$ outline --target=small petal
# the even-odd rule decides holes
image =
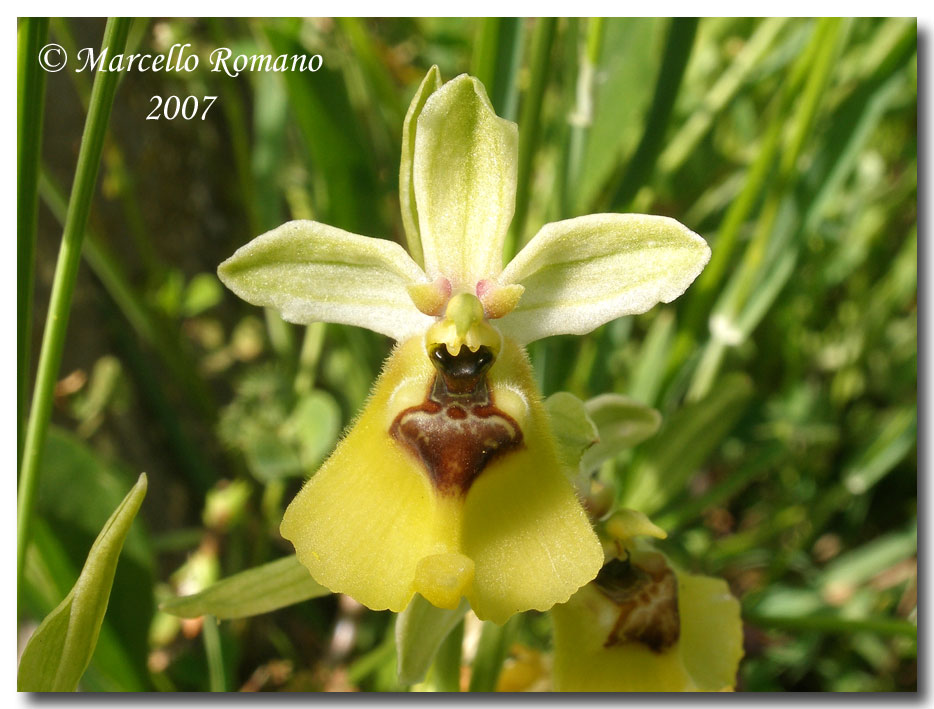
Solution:
[[[615,318],[645,312],[659,302],[669,302],[679,296],[697,276],[709,260],[710,250],[705,241],[675,220],[664,217],[634,214],[597,214],[546,224],[508,265],[499,278],[501,284],[519,283],[526,289],[514,310],[497,323],[503,333],[524,344],[547,336],[559,334],[584,334]]]
[[[402,146],[399,181],[401,213],[409,251],[415,261],[420,264],[424,263],[418,219],[413,178],[413,162],[415,147],[415,135],[418,118],[429,96],[440,88],[442,84],[438,66],[432,66],[421,83],[412,100],[404,120],[402,132]]]
[[[434,320],[416,308],[407,291],[408,286],[426,281],[425,275],[402,248],[394,242],[357,235],[313,221],[298,220],[286,223],[252,240],[219,266],[218,275],[224,284],[249,303],[278,309],[285,320],[301,324],[322,321],[356,325],[402,340],[427,328]]]
[[[505,236],[513,214],[516,188],[518,132],[516,124],[497,117],[481,83],[472,77],[462,75],[445,84],[428,98],[417,121],[413,167],[414,189],[426,272],[432,277],[446,276],[455,288],[472,290],[479,280],[497,276],[502,268],[502,252]]]

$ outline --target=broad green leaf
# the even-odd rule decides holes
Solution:
[[[451,631],[463,618],[469,608],[469,602],[464,598],[456,609],[451,610],[437,608],[426,600],[419,594],[415,594],[407,607],[398,616],[395,627],[398,679],[403,684],[414,684],[423,681],[443,641]]]
[[[546,224],[506,267],[498,280],[503,284],[519,283],[526,289],[515,309],[499,321],[503,332],[523,343],[558,334],[584,334],[609,321],[624,315],[643,313],[660,302],[669,302],[681,295],[702,270],[710,257],[710,249],[702,238],[674,220],[666,217],[635,214],[597,214]]]
[[[417,121],[413,162],[413,182],[426,271],[431,278],[447,277],[455,289],[466,288],[472,291],[480,280],[496,277],[501,269],[503,245],[515,206],[518,136],[517,125],[496,116],[482,84],[472,77],[462,75],[445,84],[428,98]]]
[[[18,675],[18,691],[74,691],[91,659],[109,599],[112,582],[123,543],[146,493],[147,478],[144,472],[105,525],[90,551],[84,567],[74,587],[61,603],[42,623],[30,639],[21,658]]]
[[[563,465],[575,473],[580,467],[582,457],[588,449],[597,444],[599,437],[597,427],[590,417],[583,401],[568,392],[557,392],[546,399],[545,403],[551,422],[559,457]]]
[[[605,461],[613,458],[621,452],[656,434],[661,423],[661,416],[658,411],[628,397],[616,394],[608,393],[590,399],[585,403],[586,412],[590,419],[597,426],[598,441],[593,447],[584,452],[581,463],[584,470],[592,470],[597,468]]]
[[[233,575],[214,584],[199,593],[173,599],[162,604],[163,611],[182,617],[194,618],[203,615],[211,615],[221,619],[242,618],[269,612],[310,599],[328,595],[331,591],[317,583],[310,575],[305,567],[292,555]]]
[[[409,251],[416,263],[424,265],[424,259],[419,229],[418,215],[413,178],[413,167],[417,121],[427,100],[442,84],[438,66],[432,66],[418,88],[410,104],[403,123],[402,134],[402,145],[399,180],[400,207]]]
[[[242,298],[253,304],[277,309],[285,320],[301,324],[322,321],[348,324],[367,328],[400,340],[427,329],[432,320],[417,310],[407,292],[406,287],[426,280],[424,274],[400,245],[392,242],[357,235],[313,221],[295,220],[284,224],[252,240],[219,266],[218,275],[224,284]]]

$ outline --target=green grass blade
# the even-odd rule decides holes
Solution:
[[[23,445],[30,363],[30,341],[32,329],[32,299],[34,279],[38,200],[38,183],[43,119],[46,72],[38,64],[38,52],[47,35],[49,20],[45,18],[23,18],[18,29],[17,109],[17,363],[17,466],[22,464]]]
[[[533,160],[537,153],[541,130],[541,113],[544,94],[551,63],[551,57],[557,22],[556,18],[546,18],[537,19],[532,35],[531,46],[529,87],[523,99],[519,124],[519,136],[516,202],[515,211],[509,235],[504,246],[504,262],[508,262],[524,241],[525,222],[528,212],[531,187],[531,171]]]
[[[46,618],[33,635],[23,653],[18,672],[18,691],[74,691],[92,657],[108,603],[116,567],[126,536],[146,494],[148,477],[142,475],[104,526],[89,553],[84,567],[74,587],[58,607]]]
[[[330,590],[317,583],[311,576],[306,568],[292,555],[233,575],[214,584],[198,593],[169,600],[162,604],[162,610],[181,617],[192,618],[207,614],[220,619],[242,618],[269,612],[306,600],[331,594]]]
[[[744,84],[759,67],[760,61],[772,48],[780,32],[789,22],[789,18],[765,18],[760,24],[731,64],[706,94],[702,103],[693,111],[688,119],[666,145],[657,165],[662,172],[673,172],[687,159],[698,143],[711,128],[715,120]]]
[[[476,46],[471,58],[471,74],[480,79],[487,89],[488,95],[497,114],[505,119],[515,121],[517,116],[518,92],[518,74],[520,69],[523,43],[523,20],[519,18],[503,17],[501,18],[485,18],[479,21]]]
[[[649,179],[662,148],[668,125],[693,46],[698,24],[698,18],[673,18],[666,39],[662,65],[659,73],[651,106],[645,120],[645,128],[641,140],[612,196],[610,203],[615,211],[625,211],[641,186]]]
[[[17,580],[21,578],[30,525],[34,510],[39,458],[51,415],[52,395],[62,356],[72,295],[81,258],[81,247],[93,196],[103,143],[114,96],[120,76],[120,72],[98,72],[95,77],[90,106],[79,152],[74,182],[55,273],[24,446],[23,460],[20,470],[18,497]],[[130,21],[126,18],[110,18],[106,25],[102,47],[111,55],[120,54],[125,44]]]

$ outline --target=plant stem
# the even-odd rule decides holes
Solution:
[[[473,665],[469,688],[469,692],[491,692],[495,690],[516,621],[519,615],[515,615],[501,627],[490,621],[484,621],[475,659]]]
[[[203,619],[202,632],[208,666],[209,682],[209,692],[227,692],[220,633],[217,620],[214,616],[206,615]]]
[[[17,108],[17,139],[18,143],[17,170],[18,193],[17,198],[17,344],[18,365],[17,380],[17,466],[22,465],[24,427],[29,376],[31,327],[32,323],[32,298],[34,279],[38,200],[38,180],[44,107],[45,71],[41,70],[37,58],[39,48],[45,41],[49,22],[47,18],[24,18],[18,30],[19,49],[17,75],[18,85]]]
[[[81,247],[95,186],[103,142],[120,72],[99,72],[95,77],[90,104],[79,152],[74,182],[53,282],[26,434],[19,482],[18,501],[17,577],[20,584],[34,508],[41,452],[50,420],[54,387],[62,357],[71,301],[81,257]],[[129,18],[109,18],[106,25],[102,47],[110,56],[121,53],[125,44],[130,22]]]

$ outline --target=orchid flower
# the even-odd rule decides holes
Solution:
[[[412,101],[403,126],[399,195],[409,252],[394,242],[357,235],[313,221],[291,221],[254,239],[219,266],[218,275],[229,288],[250,303],[275,308],[290,322],[329,321],[368,328],[398,341],[364,409],[330,457],[308,481],[287,509],[280,530],[314,578],[332,591],[346,593],[372,609],[403,610],[416,592],[440,608],[455,608],[465,596],[479,617],[501,623],[514,613],[532,609],[547,610],[593,579],[603,565],[603,552],[558,455],[550,420],[535,384],[524,345],[552,334],[584,334],[619,316],[640,313],[680,295],[702,270],[711,253],[704,240],[671,218],[629,214],[597,214],[546,224],[504,268],[503,245],[515,208],[518,126],[495,115],[482,83],[464,74],[442,85],[437,67],[431,68]]]
[[[664,538],[667,534],[635,510],[620,510],[604,524],[618,547],[593,581],[575,593],[567,603],[556,605],[551,612],[554,623],[554,651],[553,684],[557,691],[637,692],[730,691],[734,687],[739,663],[743,655],[743,636],[739,602],[730,593],[725,580],[681,572],[666,557],[635,537],[644,536]]]

